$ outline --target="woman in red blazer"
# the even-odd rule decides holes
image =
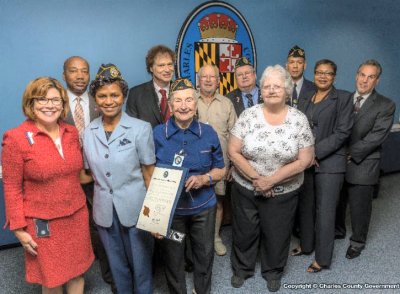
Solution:
[[[30,82],[23,95],[23,110],[28,119],[19,126],[6,132],[3,139],[2,159],[6,212],[6,223],[20,241],[25,251],[26,282],[41,284],[43,293],[62,293],[62,285],[66,285],[67,293],[83,293],[84,281],[82,274],[88,270],[94,259],[90,240],[87,209],[85,205],[85,195],[80,185],[79,174],[83,167],[83,163],[77,128],[62,122],[68,112],[68,97],[65,90],[57,80],[47,77],[40,77]]]

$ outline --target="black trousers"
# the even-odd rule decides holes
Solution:
[[[107,283],[111,285],[113,292],[115,291],[115,287],[111,271],[106,253],[98,232],[97,227],[93,219],[93,202],[94,184],[92,183],[81,185],[86,197],[86,201],[89,212],[89,221],[91,240],[94,253],[96,257],[99,261],[101,273],[103,280]]]
[[[346,183],[342,193],[340,204],[338,207],[337,216],[341,218],[337,222],[337,229],[343,229],[345,222],[347,202],[349,205],[352,231],[352,235],[350,238],[350,244],[355,247],[364,249],[368,233],[372,210],[372,203],[375,186],[373,185],[359,185]]]
[[[255,267],[258,251],[260,248],[261,260],[261,270],[263,278],[267,280],[280,279],[287,261],[293,224],[298,198],[298,191],[296,191],[270,198],[266,198],[259,196],[255,196],[253,192],[243,187],[235,182],[232,187],[231,199],[232,207],[232,223],[233,227],[232,234],[232,238],[233,242],[231,260],[234,275],[244,278],[248,278],[254,274]]]
[[[186,233],[186,238],[190,238],[190,243],[192,254],[194,269],[193,273],[194,287],[197,293],[206,294],[211,292],[211,281],[214,256],[214,242],[215,220],[216,206],[199,214],[187,216],[179,216],[175,215],[173,219],[171,228],[177,231]],[[185,242],[180,243],[166,239],[162,240],[162,252],[164,261],[165,273],[170,293],[187,294],[185,275]]]
[[[329,267],[331,264],[334,246],[335,227],[336,209],[344,179],[344,173],[331,174],[325,173],[316,173],[308,171],[305,175],[305,179],[299,204],[300,214],[300,243],[301,247],[304,252],[311,252],[315,247],[315,259],[318,264],[322,266]],[[315,240],[315,246],[312,245]]]

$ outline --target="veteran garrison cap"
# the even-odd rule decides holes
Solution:
[[[253,66],[248,59],[249,58],[244,57],[240,57],[239,60],[238,58],[235,64],[235,70],[240,67],[248,65],[251,66]]]
[[[96,80],[114,79],[115,80],[123,80],[123,78],[120,71],[119,70],[114,64],[109,63],[107,64],[102,64],[99,69],[96,75]]]
[[[170,88],[170,92],[173,92],[181,90],[190,89],[194,89],[193,85],[190,81],[189,79],[185,78],[180,78],[178,79],[177,79],[171,84]]]
[[[288,57],[300,57],[305,59],[305,51],[301,48],[298,46],[296,45],[290,49],[288,55]]]

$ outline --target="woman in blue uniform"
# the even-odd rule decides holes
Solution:
[[[100,67],[95,80],[90,83],[90,92],[103,116],[94,120],[84,131],[83,142],[86,169],[90,170],[95,181],[93,211],[93,218],[98,227],[99,234],[107,254],[118,293],[153,293],[152,276],[152,264],[153,238],[151,234],[136,228],[136,224],[138,217],[154,167],[155,159],[151,125],[146,122],[130,117],[122,111],[123,104],[128,91],[128,86],[115,65],[107,64]]]

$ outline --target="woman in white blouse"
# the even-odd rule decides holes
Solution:
[[[245,280],[253,275],[259,247],[261,255],[261,268],[262,276],[266,279],[269,291],[274,292],[279,290],[284,267],[286,265],[289,249],[291,232],[298,199],[298,192],[303,180],[303,171],[312,163],[314,155],[314,140],[306,117],[299,111],[287,105],[286,102],[293,90],[293,84],[289,73],[280,65],[266,67],[260,81],[261,95],[265,103],[257,105],[245,110],[241,115],[232,130],[228,150],[230,158],[236,168],[232,174],[234,181],[232,189],[233,224],[233,244],[231,260],[233,269],[233,275],[231,279],[232,286],[238,288],[242,286]]]

